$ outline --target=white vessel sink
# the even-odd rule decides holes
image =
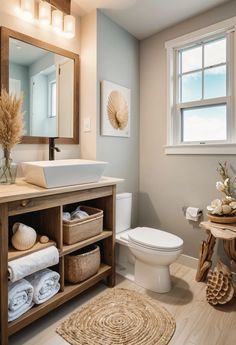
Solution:
[[[99,181],[103,173],[105,168],[108,163],[99,161],[95,161],[78,159],[69,159],[67,160],[41,161],[30,162],[26,162],[22,163],[22,168],[27,182],[46,188],[62,187],[65,186],[81,184],[95,182]]]

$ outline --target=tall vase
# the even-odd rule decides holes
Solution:
[[[4,149],[4,157],[1,159],[0,164],[0,184],[14,184],[16,179],[17,169],[17,164],[14,162],[13,161],[11,157],[10,151]]]

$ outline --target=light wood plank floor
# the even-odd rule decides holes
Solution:
[[[138,286],[132,282],[120,276],[117,277],[117,287],[129,288],[137,290],[146,294],[157,300],[175,317],[177,326],[176,331],[169,345],[236,345],[236,299],[226,305],[215,308],[211,307],[205,300],[205,284],[195,282],[195,270],[176,263],[172,265],[171,271],[173,284],[173,289],[168,294],[159,294],[148,291]],[[81,305],[92,298],[102,293],[106,288],[102,283],[82,295],[74,299],[21,331],[10,338],[10,345],[69,345],[62,338],[55,333],[55,330],[58,325]]]

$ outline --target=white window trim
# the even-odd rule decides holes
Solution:
[[[219,35],[228,31],[236,31],[236,17],[234,17],[229,19],[196,31],[191,33],[166,42],[165,47],[167,51],[167,144],[164,148],[166,154],[236,154],[236,111],[235,113],[236,106],[236,87],[233,86],[236,85],[236,32],[235,32],[232,44],[232,52],[230,68],[231,86],[232,86],[231,93],[231,124],[235,129],[235,136],[231,138],[231,143],[218,143],[211,144],[207,143],[202,145],[200,144],[189,144],[185,143],[176,145],[173,139],[177,136],[174,132],[173,120],[174,114],[174,102],[175,80],[175,59],[176,49],[180,48],[193,42],[201,39],[205,39],[214,35]]]
[[[52,90],[53,84],[56,84],[56,80],[52,80],[48,82],[48,118],[54,119],[55,117],[56,119],[56,113],[53,117],[52,110]]]

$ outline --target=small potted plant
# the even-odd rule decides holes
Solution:
[[[236,223],[236,200],[233,196],[234,185],[236,178],[232,179],[229,174],[227,164],[227,162],[223,163],[219,163],[219,167],[216,169],[221,177],[222,181],[216,181],[216,189],[226,195],[223,199],[215,199],[210,203],[212,204],[207,206],[208,216],[209,220],[213,222],[224,223]]]
[[[0,164],[0,183],[5,184],[10,184],[15,183],[16,176],[17,170],[17,166],[12,160],[11,155],[11,151],[14,146],[20,142],[23,134],[23,114],[21,110],[22,107],[23,97],[18,97],[12,94],[10,94],[4,89],[2,88],[0,98],[0,143],[2,147],[3,151],[3,157]]]

